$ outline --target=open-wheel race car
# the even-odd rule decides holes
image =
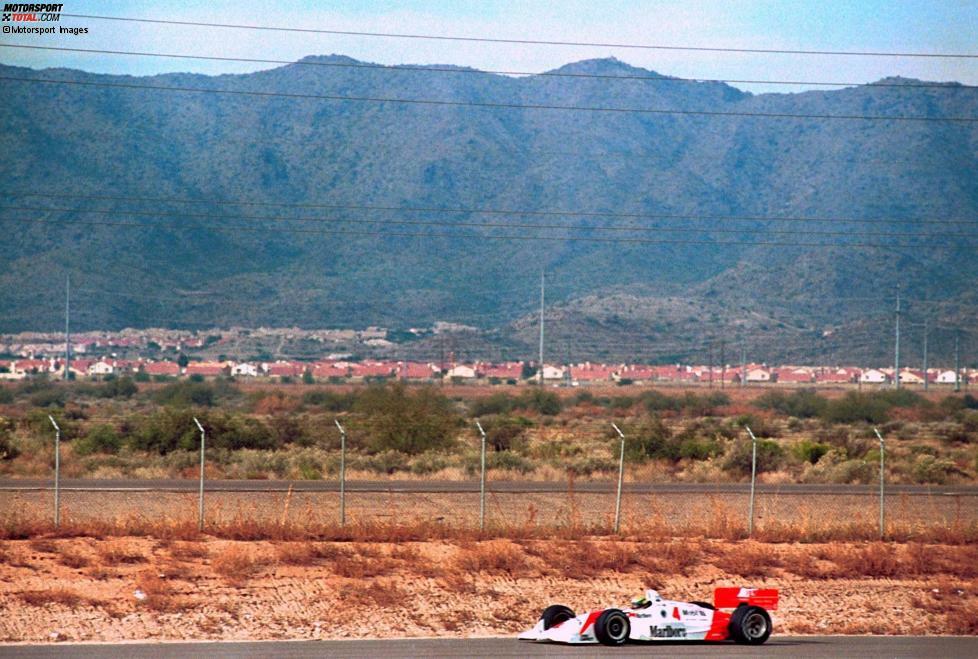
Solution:
[[[598,609],[577,615],[572,609],[562,605],[551,605],[545,609],[536,625],[518,636],[520,640],[543,641],[573,644],[591,644],[620,645],[630,641],[733,641],[746,644],[763,644],[773,631],[769,611],[778,609],[779,590],[731,587],[715,588],[713,604],[698,601],[684,602],[663,599],[655,590],[647,590],[644,596],[634,599],[629,607]]]

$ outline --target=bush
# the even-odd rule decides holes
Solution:
[[[918,455],[914,462],[911,471],[911,475],[915,482],[921,483],[946,484],[950,477],[959,473],[959,469],[951,460],[939,458],[929,455]]]
[[[487,466],[487,470],[503,470],[514,471],[523,474],[532,472],[535,468],[532,462],[525,458],[519,455],[509,451],[503,451],[496,453],[488,453],[486,462]],[[467,474],[470,476],[478,475],[481,471],[481,455],[477,454],[472,454],[466,462],[465,466]]]
[[[783,415],[798,418],[813,418],[821,415],[826,407],[827,401],[811,389],[802,389],[789,394],[779,391],[770,391],[757,398],[753,404],[760,409],[767,409],[775,411]]]
[[[562,408],[562,402],[557,394],[539,387],[534,387],[523,394],[519,399],[518,406],[523,409],[531,410],[543,415],[552,416],[559,414]]]
[[[12,435],[14,428],[14,423],[10,420],[0,416],[0,460],[11,460],[19,456],[20,451],[14,443]]]
[[[164,405],[177,406],[212,406],[218,397],[215,387],[204,382],[191,381],[178,382],[165,386],[157,392],[154,397],[157,402]]]
[[[888,417],[889,405],[882,399],[874,395],[854,392],[849,392],[840,398],[828,401],[822,413],[822,418],[828,422],[837,423],[849,423],[864,422],[874,424],[884,423]]]
[[[632,461],[644,461],[650,458],[673,460],[678,460],[680,456],[678,443],[672,441],[672,432],[658,416],[652,416],[640,425],[627,429],[624,433],[626,437],[625,444],[626,457]]]
[[[301,398],[304,405],[319,407],[326,411],[335,412],[343,412],[350,411],[353,407],[356,398],[354,394],[350,393],[340,393],[327,390],[318,389],[311,391],[306,391]]]
[[[90,429],[85,436],[73,442],[73,448],[75,453],[82,456],[94,453],[114,454],[118,452],[122,445],[122,438],[113,426],[106,424],[101,424]]]
[[[523,417],[500,416],[489,417],[480,421],[487,435],[487,444],[496,452],[516,450],[522,450],[525,446],[525,437],[526,429],[532,424],[529,420]]]
[[[440,450],[450,448],[454,441],[454,435],[462,420],[453,411],[451,402],[431,387],[421,388],[412,394],[403,384],[371,385],[357,399],[354,410],[365,417],[362,423],[366,436],[367,449],[377,452],[392,450],[414,455],[430,450]]]
[[[0,386],[0,404],[9,404],[14,402],[15,398],[14,393],[11,389],[6,387]]]
[[[418,475],[428,475],[442,470],[448,467],[449,463],[446,457],[440,454],[426,453],[419,456],[411,462],[410,469],[411,473]]]
[[[470,405],[470,416],[475,417],[506,414],[512,411],[517,406],[517,399],[505,393],[499,392],[484,398],[480,398],[472,401]]]
[[[29,398],[31,405],[41,408],[54,407],[63,407],[67,399],[67,389],[54,385],[34,392]]]
[[[767,420],[752,414],[744,414],[737,417],[732,421],[732,425],[736,428],[745,428],[749,427],[756,437],[761,438],[772,438],[780,436],[780,429],[775,425]]]
[[[832,447],[828,444],[809,440],[803,440],[792,446],[792,452],[799,461],[809,463],[813,465],[818,463],[820,459],[830,451]]]
[[[128,439],[130,446],[135,449],[165,454],[177,450],[192,450],[199,447],[200,433],[193,419],[195,413],[187,409],[164,409],[145,418]],[[258,420],[226,413],[202,415],[198,417],[205,429],[208,448],[232,450],[247,449],[272,449],[278,447],[272,433],[265,424]]]
[[[733,449],[727,453],[723,466],[724,470],[740,475],[750,475],[752,467],[752,441],[743,440],[735,443]],[[780,467],[784,457],[784,450],[777,442],[770,440],[757,440],[757,473],[776,470]]]

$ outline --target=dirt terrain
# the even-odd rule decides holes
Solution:
[[[780,587],[783,602],[775,617],[776,634],[978,634],[978,547],[971,545],[877,543],[773,544],[695,540],[630,541],[595,538],[584,540],[448,540],[424,542],[299,542],[237,541],[201,536],[188,540],[123,537],[35,538],[0,542],[0,642],[113,641],[144,639],[294,639],[429,636],[510,635],[533,624],[541,608],[556,600],[579,610],[623,603],[646,587],[657,587],[669,598],[710,599],[713,588],[724,584]]]

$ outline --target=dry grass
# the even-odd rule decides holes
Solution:
[[[98,600],[81,595],[75,591],[64,588],[33,590],[23,591],[17,594],[24,603],[31,606],[42,607],[53,604],[75,609],[81,606],[100,606],[102,602]]]
[[[276,546],[275,551],[278,562],[283,564],[305,566],[315,564],[319,559],[315,546],[310,543],[298,542],[286,542]]]
[[[385,609],[410,607],[412,603],[408,592],[400,588],[391,580],[376,580],[367,584],[357,581],[351,581],[340,587],[339,593],[344,603],[357,607],[380,607]]]
[[[455,558],[454,567],[459,570],[466,572],[474,572],[496,574],[504,574],[512,576],[524,574],[528,571],[528,557],[519,546],[507,540],[494,540],[478,543],[466,543],[461,545]]]
[[[179,560],[193,560],[205,558],[208,554],[208,549],[203,543],[195,542],[177,542],[169,545],[167,549],[172,557]]]
[[[215,556],[212,552],[211,568],[231,585],[241,587],[264,566],[268,563],[268,560],[260,556],[253,550],[240,544],[236,544],[217,551]]]
[[[90,565],[90,558],[69,547],[65,546],[59,550],[58,562],[63,565],[75,569],[80,569]]]
[[[137,574],[136,586],[143,594],[143,598],[137,602],[139,607],[162,613],[172,613],[186,611],[196,608],[193,601],[185,597],[180,597],[176,595],[172,586],[166,578],[151,570],[147,570]]]
[[[712,560],[715,566],[730,574],[745,577],[762,577],[772,573],[772,568],[781,566],[782,562],[778,555],[774,546],[751,542],[745,542],[728,549],[719,557]]]
[[[107,542],[98,546],[96,553],[98,559],[102,565],[112,566],[137,564],[146,562],[146,556],[138,549],[131,546],[124,541],[118,540]]]

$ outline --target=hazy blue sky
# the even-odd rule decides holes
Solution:
[[[274,2],[158,0],[152,3],[111,0],[85,2],[66,0],[64,12],[291,27],[645,44],[833,50],[936,52],[978,52],[978,1],[932,0],[715,0],[703,2],[692,0],[574,0],[546,2],[418,0],[317,2],[297,0],[279,0]],[[978,84],[978,60],[870,57],[824,57],[640,50],[620,48],[465,43],[138,24],[64,17],[61,26],[87,26],[90,34],[79,36],[0,36],[0,43],[46,45],[296,60],[304,55],[336,53],[378,63],[452,63],[487,69],[542,71],[581,59],[610,56],[666,74],[690,77],[868,82],[892,75]],[[0,62],[37,67],[63,66],[101,72],[143,74],[170,71],[214,73],[251,71],[268,65],[29,51],[0,48]],[[756,91],[789,91],[784,87],[738,85]]]

